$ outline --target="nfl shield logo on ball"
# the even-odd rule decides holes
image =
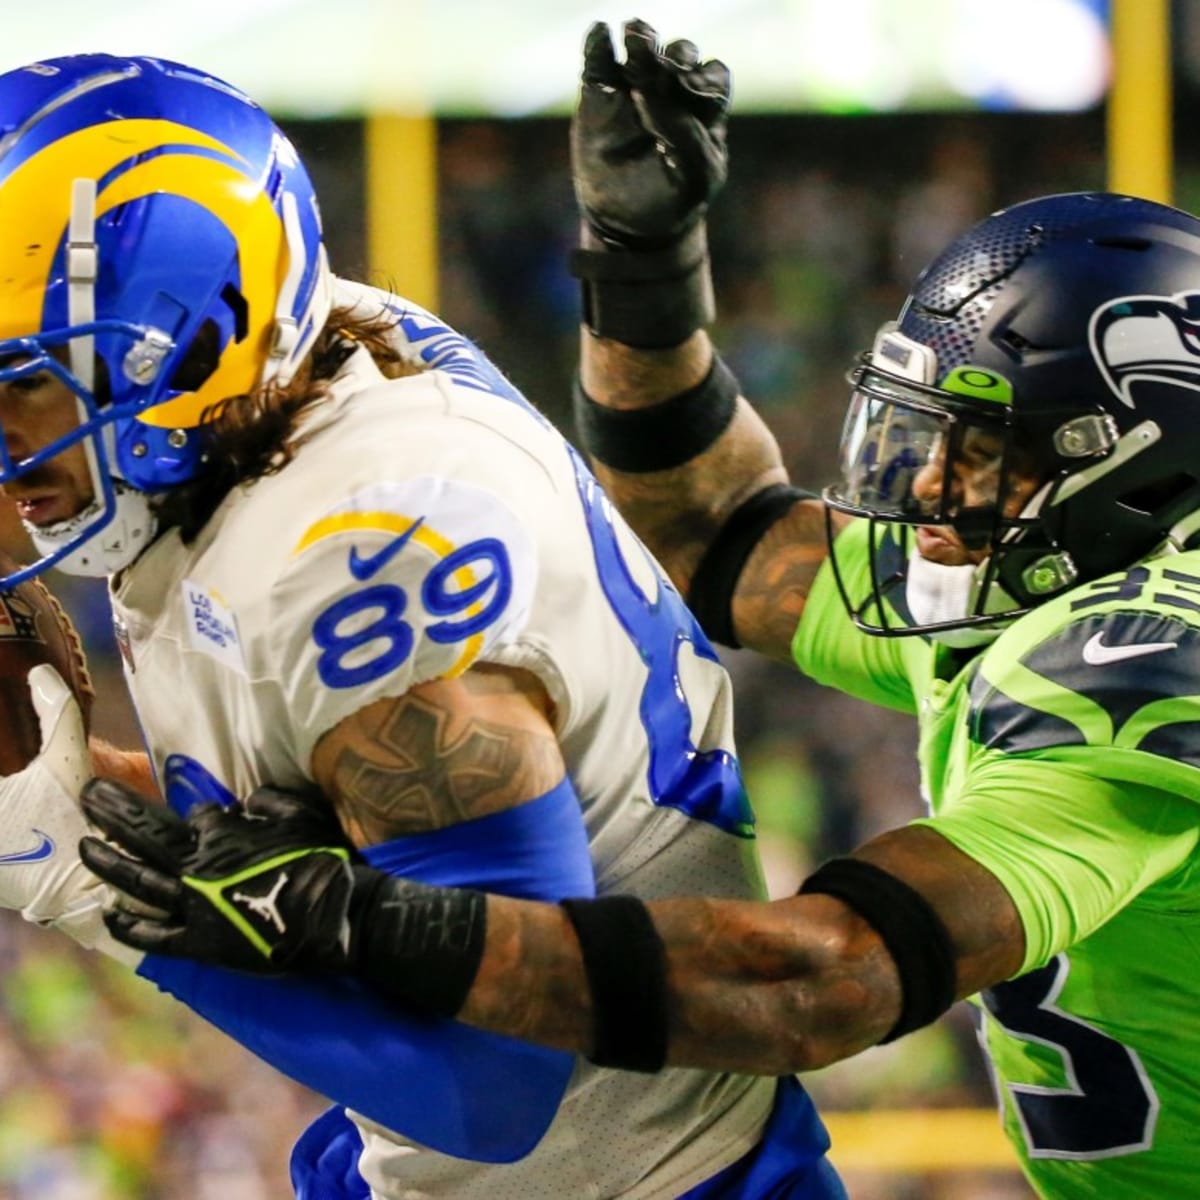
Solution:
[[[9,638],[32,640],[38,638],[34,611],[29,604],[13,592],[0,590],[0,639]]]

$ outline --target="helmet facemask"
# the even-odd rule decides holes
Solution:
[[[1028,531],[1037,528],[1038,501],[1045,491],[1046,464],[1038,460],[1013,420],[1010,387],[997,373],[966,367],[951,373],[941,388],[897,373],[896,363],[903,357],[911,374],[925,373],[931,352],[885,325],[873,350],[849,375],[852,393],[841,444],[841,480],[824,491],[828,509],[869,520],[873,587],[869,597],[849,598],[834,541],[830,547],[831,563],[845,602],[859,628],[881,635],[900,636],[917,632],[933,635],[964,629],[991,629],[1013,617],[1021,605],[1000,579],[1005,556],[1016,552]],[[943,639],[971,645],[975,637]]]
[[[152,539],[156,527],[149,494],[137,490],[122,478],[114,464],[114,420],[103,364],[89,363],[85,372],[95,383],[89,387],[61,361],[71,356],[67,346],[73,342],[64,333],[61,341],[53,335],[28,341],[28,354],[0,356],[0,387],[20,388],[22,382],[49,376],[65,395],[74,397],[75,423],[32,453],[15,460],[7,437],[0,437],[0,477],[18,500],[27,490],[53,480],[57,462],[77,452],[85,462],[90,498],[81,510],[48,525],[21,518],[38,556],[37,562],[10,575],[5,582],[9,587],[52,566],[81,576],[103,576],[127,566]]]

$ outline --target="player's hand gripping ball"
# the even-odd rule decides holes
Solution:
[[[53,667],[67,684],[80,705],[86,728],[94,695],[82,643],[66,612],[40,579],[32,579],[10,590],[0,590],[0,775],[7,776],[23,769],[40,753],[41,733],[27,677],[32,668],[45,663]],[[0,574],[8,574],[18,567],[7,554],[0,551]]]

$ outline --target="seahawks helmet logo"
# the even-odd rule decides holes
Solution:
[[[1171,296],[1130,296],[1112,300],[1094,311],[1089,328],[1089,341],[1094,358],[1106,382],[1115,395],[1131,410],[1136,407],[1133,395],[1134,385],[1142,381],[1162,382],[1200,390],[1200,292],[1187,292]]]

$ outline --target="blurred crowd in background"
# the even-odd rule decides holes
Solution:
[[[1104,117],[1099,111],[1077,115],[734,118],[731,181],[710,216],[719,312],[715,336],[728,361],[779,437],[795,482],[817,490],[831,475],[847,393],[843,374],[882,321],[895,315],[918,270],[941,246],[990,210],[1035,194],[1103,187]],[[285,1162],[292,1139],[324,1102],[287,1082],[129,974],[11,916],[0,922],[0,1200],[271,1200],[289,1195]],[[565,266],[576,227],[563,119],[510,122],[445,122],[439,128],[440,312],[481,345],[530,398],[571,436],[570,397],[578,334],[578,291]],[[736,682],[738,739],[773,893],[786,895],[821,860],[918,814],[914,722],[818,689],[784,667],[735,651],[724,655]],[[937,1026],[807,1080],[824,1109],[988,1106],[992,1101],[967,1007],[961,1004]],[[334,270],[387,287],[364,273],[362,129],[355,121],[328,121],[288,126],[316,178]],[[137,732],[125,704],[102,585],[55,576],[50,581],[81,626],[99,687],[95,729],[124,745],[136,744]],[[1030,1194],[1013,1172],[851,1179],[855,1200],[1015,1200]],[[1200,179],[1181,162],[1178,204],[1200,203]]]

